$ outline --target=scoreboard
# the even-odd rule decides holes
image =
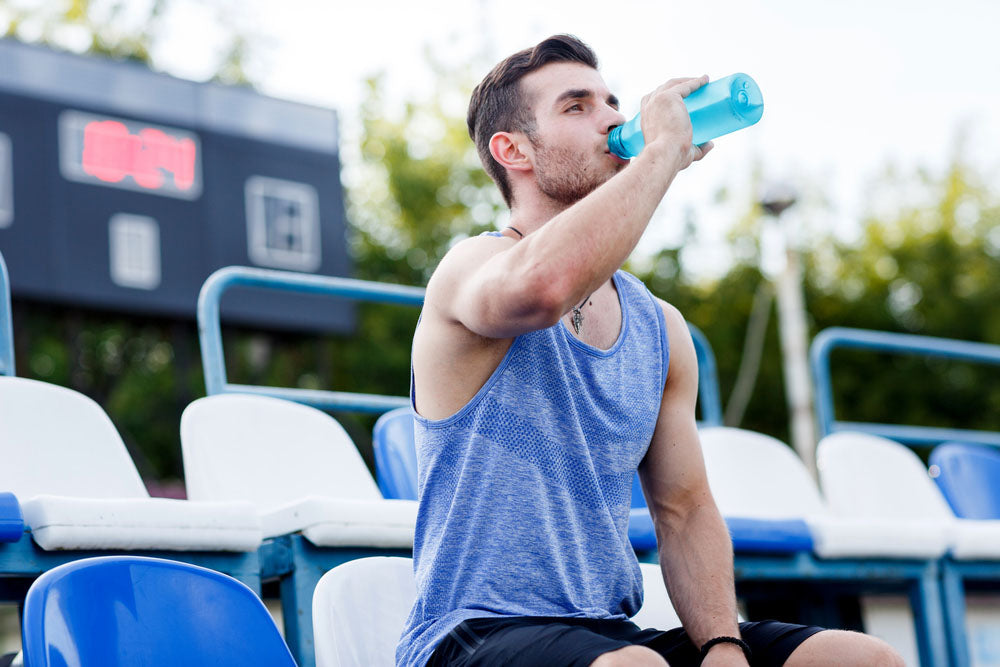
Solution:
[[[13,295],[17,297],[158,316],[194,318],[199,288],[212,271],[227,265],[243,265],[335,276],[350,275],[335,111],[266,97],[244,88],[185,81],[153,72],[137,64],[72,55],[0,39],[0,246],[9,269]],[[273,328],[346,331],[354,326],[354,312],[350,304],[319,297],[240,288],[223,298],[223,319]]]

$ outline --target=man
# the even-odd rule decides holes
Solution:
[[[619,268],[635,246],[675,175],[711,151],[711,143],[695,147],[683,98],[707,82],[707,77],[671,80],[643,99],[641,111],[646,147],[630,166],[607,151],[607,133],[625,120],[599,73],[593,52],[576,38],[558,35],[502,61],[473,92],[468,118],[470,134],[511,210],[509,227],[455,245],[430,279],[413,346],[413,400],[419,464],[420,506],[414,552],[418,595],[397,650],[398,665],[739,665],[778,664],[897,665],[902,661],[886,644],[864,635],[777,623],[737,624],[730,537],[709,491],[695,423],[698,365],[683,317]],[[628,620],[641,606],[642,577],[627,537],[631,481],[637,468],[655,522],[662,574],[684,627],[673,631],[641,630]]]

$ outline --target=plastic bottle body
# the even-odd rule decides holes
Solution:
[[[747,74],[738,73],[708,83],[683,99],[692,123],[693,143],[697,145],[754,124],[759,121],[763,113],[763,100],[758,85]],[[615,128],[609,133],[608,144],[612,152],[626,160],[639,154],[644,146],[639,114],[623,125]]]

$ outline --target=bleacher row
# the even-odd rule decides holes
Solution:
[[[219,320],[221,293],[235,284],[419,305],[421,290],[252,269],[223,269],[207,281],[197,308],[208,394],[185,408],[180,431],[188,500],[150,498],[115,427],[99,405],[73,390],[15,376],[6,272],[0,256],[0,277],[6,301],[0,308],[0,539],[0,594],[3,600],[25,603],[22,627],[25,665],[68,664],[66,654],[98,656],[90,664],[288,664],[391,665],[395,643],[414,595],[410,556],[416,513],[416,466],[411,417],[404,398],[229,385],[226,381]],[[1000,452],[989,446],[996,434],[971,433],[973,443],[940,444],[930,456],[935,478],[909,448],[884,436],[838,427],[830,415],[818,450],[819,484],[786,444],[759,433],[722,427],[712,354],[703,336],[694,331],[701,373],[700,432],[711,486],[733,536],[737,582],[795,582],[862,593],[902,592],[910,600],[920,665],[972,665],[965,624],[965,587],[1000,582]],[[646,597],[639,623],[677,625],[655,563],[655,542],[641,489],[635,485],[629,536],[643,563]],[[322,409],[384,411],[374,430],[377,481],[373,479],[346,431]],[[280,581],[284,642],[259,599],[263,581]],[[997,346],[978,346],[972,358],[1000,363]],[[159,662],[136,661],[135,656],[155,654]]]

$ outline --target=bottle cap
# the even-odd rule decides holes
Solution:
[[[734,75],[730,90],[730,96],[733,112],[747,121],[748,124],[755,124],[763,115],[763,99],[761,91],[754,80],[746,74],[739,73]]]

